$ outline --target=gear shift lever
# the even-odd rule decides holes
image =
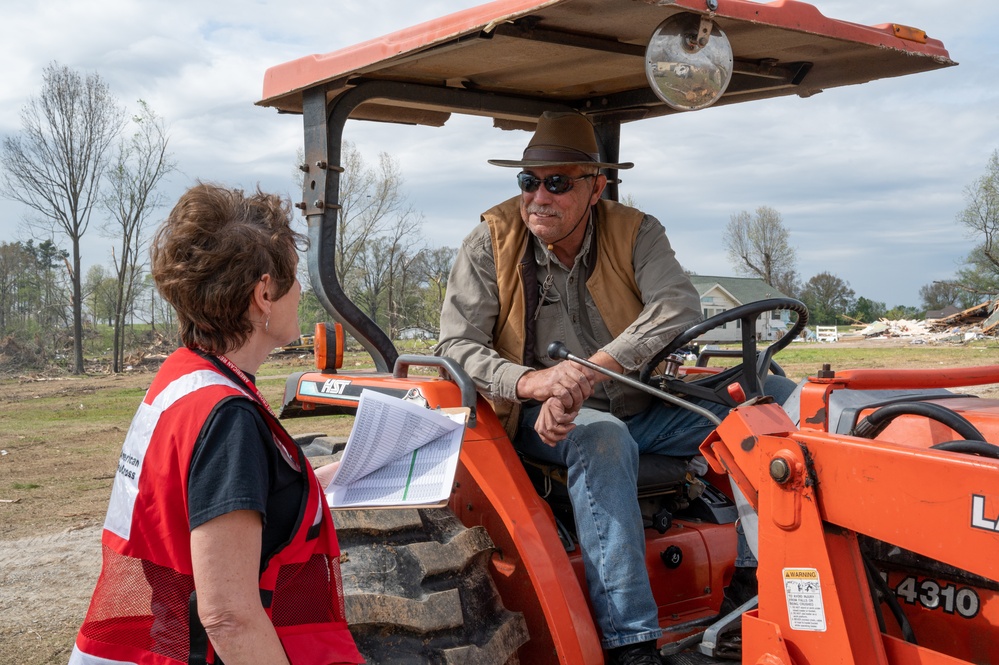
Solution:
[[[569,360],[630,386],[648,393],[658,398],[666,401],[676,406],[687,409],[707,419],[716,425],[720,424],[721,420],[716,414],[702,407],[675,396],[656,389],[632,378],[600,366],[587,360],[571,354],[565,344],[560,341],[555,341],[548,345],[547,352],[550,358],[554,360]]]

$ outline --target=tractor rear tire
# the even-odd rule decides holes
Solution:
[[[523,616],[505,610],[487,568],[494,545],[483,527],[465,528],[448,509],[333,510],[341,552],[341,564],[348,625],[367,663],[492,665],[517,664],[517,649],[529,638]]]

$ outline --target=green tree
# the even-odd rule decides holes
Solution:
[[[34,257],[34,263],[30,274],[32,282],[37,292],[37,311],[35,317],[38,324],[42,329],[50,331],[66,327],[68,322],[67,313],[70,303],[70,291],[67,287],[67,278],[71,277],[67,262],[68,252],[57,247],[52,240],[45,240],[36,245],[30,240],[25,245]]]
[[[26,242],[0,243],[0,337],[9,337],[16,341],[21,354],[7,360],[21,367],[39,367],[63,346],[59,331],[66,330],[69,310],[68,272],[66,266],[67,254],[48,239],[36,245],[32,239]]]
[[[440,314],[446,292],[448,278],[457,254],[457,249],[448,247],[424,250],[420,267],[422,272],[423,292],[423,300],[422,313],[418,326],[439,334],[440,324]]]
[[[923,311],[916,307],[903,305],[896,305],[885,313],[884,318],[891,320],[918,319],[922,317]]]
[[[802,289],[801,298],[808,308],[810,313],[810,322],[820,325],[832,325],[837,323],[838,316],[849,312],[853,307],[855,294],[847,282],[829,272],[823,272],[814,276],[807,281]]]
[[[314,330],[315,324],[321,322],[325,322],[329,320],[329,316],[319,301],[313,289],[303,289],[302,296],[300,300],[298,313],[300,326],[303,331],[309,332]]]
[[[0,337],[5,336],[14,330],[20,308],[20,299],[19,288],[26,270],[32,264],[34,256],[19,242],[12,243],[0,242]]]
[[[123,125],[123,112],[103,79],[96,73],[84,77],[67,67],[52,63],[44,71],[41,93],[27,102],[21,111],[21,133],[4,138],[0,158],[3,170],[0,188],[4,195],[25,205],[54,230],[65,235],[70,242],[74,355],[73,372],[83,373],[81,241],[88,228],[93,208],[99,202],[101,181],[108,163],[109,152]]]
[[[87,272],[83,284],[83,291],[85,299],[89,307],[92,319],[95,326],[99,323],[105,323],[111,327],[114,322],[117,292],[117,281],[111,272],[101,265],[93,265]]]
[[[50,239],[37,244],[30,240],[26,242],[0,243],[0,335],[10,335],[23,345],[33,345],[37,352],[31,360],[42,360],[46,354],[51,355],[60,345],[59,332],[67,328],[70,299],[68,286],[67,253],[59,248]]]
[[[966,258],[966,265],[957,271],[956,279],[958,284],[965,292],[964,300],[969,303],[967,307],[995,298],[999,292],[999,276],[991,268],[991,262],[987,255],[983,246],[978,246],[971,251]]]
[[[857,298],[850,316],[860,322],[867,323],[872,323],[883,317],[886,311],[886,304],[883,302],[870,300],[862,296]]]

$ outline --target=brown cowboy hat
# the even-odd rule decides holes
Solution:
[[[545,112],[538,120],[536,131],[524,152],[522,160],[487,160],[490,164],[505,167],[542,167],[562,165],[584,165],[615,169],[628,169],[634,166],[632,162],[612,163],[599,161],[599,152],[593,127],[589,120],[581,114],[574,112]]]

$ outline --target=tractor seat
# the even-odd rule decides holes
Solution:
[[[641,454],[639,458],[639,466],[637,482],[637,493],[640,498],[681,492],[691,480],[707,471],[707,464],[700,455],[690,459],[653,454]],[[567,467],[561,466],[520,454],[526,470],[539,494],[544,498],[567,493]]]
[[[714,523],[730,523],[735,521],[735,508],[725,497],[700,477],[709,470],[704,458],[698,455],[690,459],[653,454],[640,454],[636,491],[643,522],[647,528],[654,528],[661,534],[671,529],[674,515],[700,505],[705,509],[695,510],[695,517]],[[567,551],[573,551],[577,544],[575,533],[575,519],[567,485],[567,468],[520,454],[524,467],[538,494],[551,508],[561,540]]]

